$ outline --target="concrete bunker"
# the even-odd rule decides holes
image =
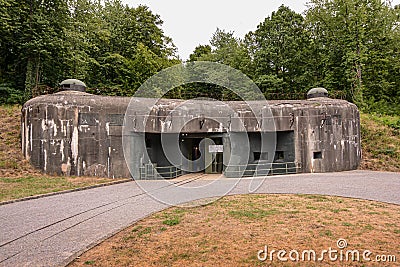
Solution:
[[[267,101],[274,118],[261,118],[274,120],[275,132],[266,132],[261,129],[257,121],[245,114],[249,114],[243,102],[226,102],[231,111],[222,111],[212,100],[194,100],[189,107],[178,111],[179,115],[175,115],[176,108],[186,101],[173,99],[155,99],[99,96],[85,93],[81,83],[75,83],[78,88],[32,99],[23,106],[21,123],[22,149],[25,156],[35,167],[48,174],[74,176],[93,176],[114,178],[129,177],[140,179],[174,178],[189,172],[221,173],[228,177],[257,176],[294,173],[343,171],[356,169],[360,163],[361,157],[359,112],[356,106],[346,101],[327,98],[323,89],[314,90],[317,94],[307,100],[281,100]],[[169,145],[168,138],[178,140],[177,148],[182,155],[181,162],[177,159],[171,161],[161,148],[163,137]],[[262,148],[261,142],[273,138],[275,141],[274,153]],[[240,146],[246,139],[249,144],[249,153],[241,153]],[[236,118],[244,121],[245,129],[234,128]],[[131,100],[136,103],[130,112],[131,116],[125,117]],[[265,102],[253,102],[259,111],[263,109]],[[210,116],[204,117],[204,113],[213,114],[220,120],[213,120]],[[124,124],[130,125],[131,131],[124,131]],[[128,142],[123,143],[124,137]]]

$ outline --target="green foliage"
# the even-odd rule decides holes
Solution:
[[[78,56],[78,59],[82,57],[88,58],[80,71],[74,70],[74,74],[84,74],[83,78],[89,86],[93,87],[102,94],[125,96],[129,96],[133,95],[143,82],[159,71],[176,63],[176,59],[174,59],[175,48],[170,38],[165,37],[161,29],[162,21],[158,15],[154,15],[147,7],[143,6],[132,8],[122,5],[121,1],[117,0],[110,0],[105,2],[104,6],[92,4],[92,16],[90,22],[86,16],[77,16],[77,20],[82,19],[81,25],[90,25],[91,29],[91,42],[85,45],[89,48],[87,55]],[[72,44],[76,40],[71,40]]]
[[[7,105],[18,104],[22,104],[24,101],[25,100],[23,94],[21,94],[21,92],[11,87],[10,85],[6,84],[0,84],[0,105],[7,104]]]
[[[268,98],[302,98],[311,87],[321,86],[327,88],[332,96],[339,96],[356,103],[363,111],[400,115],[400,28],[400,6],[394,7],[386,0],[310,0],[304,16],[282,6],[263,20],[254,32],[250,32],[242,38],[235,37],[234,33],[218,29],[212,36],[209,44],[196,46],[188,61],[212,61],[228,65],[241,71],[252,79]],[[165,36],[161,28],[163,21],[147,7],[142,5],[133,8],[123,4],[121,0],[55,0],[51,1],[31,0],[0,0],[0,82],[0,103],[20,103],[33,96],[50,92],[65,78],[77,78],[83,80],[90,87],[89,92],[107,95],[132,96],[145,80],[161,70],[181,62],[176,55],[176,48],[169,37]],[[177,88],[166,96],[174,98],[187,98],[191,96],[204,96],[225,100],[235,100],[239,97],[222,86],[195,83]],[[217,73],[207,73],[215,78],[226,79]],[[201,70],[196,70],[195,75],[202,75]]]
[[[400,130],[400,116],[391,116],[379,114],[369,114],[370,118],[377,122],[394,130]]]
[[[309,89],[318,86],[326,87],[332,96],[339,96],[355,103],[364,111],[388,114],[400,114],[400,81],[398,77],[400,70],[400,6],[392,8],[389,1],[379,0],[310,0],[304,17],[283,5],[259,24],[256,31],[250,32],[242,39],[234,37],[233,33],[218,29],[213,35],[209,45],[199,45],[190,57],[190,61],[199,60],[207,60],[223,63],[240,70],[252,78],[268,98],[302,98]]]
[[[248,49],[244,40],[234,37],[234,32],[227,32],[223,30],[218,29],[213,35],[210,41],[210,43],[214,49],[208,57],[204,57],[204,60],[207,60],[224,64],[239,70],[245,74],[250,75],[252,69],[251,65],[251,61]]]
[[[198,61],[199,61],[203,58],[209,57],[212,51],[212,49],[210,45],[200,45],[195,48],[193,53],[189,56],[189,62]]]
[[[346,91],[348,98],[362,108],[374,101],[383,99],[385,103],[392,102],[386,98],[399,97],[398,91],[399,83],[394,80],[393,76],[399,69],[399,44],[395,41],[398,36],[398,18],[396,18],[394,10],[387,1],[375,0],[334,0],[330,1],[320,0],[311,0],[307,16],[317,48],[323,56],[320,67],[325,69],[324,83],[329,87],[335,87]]]
[[[2,89],[1,94],[8,99],[1,102],[15,102],[15,94],[27,99],[48,92],[48,87],[54,88],[63,80],[67,78],[77,78],[82,80],[96,91],[106,94],[115,95],[132,95],[139,86],[148,78],[162,69],[177,63],[175,54],[176,49],[169,37],[165,36],[161,28],[163,22],[158,15],[154,14],[145,6],[140,6],[133,8],[123,5],[120,0],[107,0],[102,2],[95,0],[58,0],[48,1],[32,0],[28,1],[0,0],[0,33],[2,37],[0,41],[0,80],[12,85],[13,91]]]
[[[301,15],[291,10],[288,7],[282,6],[256,28],[258,29],[254,33],[254,60],[256,68],[257,83],[263,91],[276,92],[300,92],[309,89],[311,78],[306,76],[311,70],[306,69],[307,54],[310,44],[310,40],[306,31],[304,19]]]
[[[371,96],[371,98],[366,101],[366,105],[365,112],[372,113],[391,115],[395,116],[396,115],[400,115],[400,98],[396,99],[397,98],[391,98],[388,96],[383,95],[384,99],[377,100],[376,101],[375,96]]]

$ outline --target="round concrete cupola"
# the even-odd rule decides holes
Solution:
[[[85,83],[79,80],[75,79],[68,79],[61,82],[60,85],[62,91],[76,91],[85,92],[87,87]]]
[[[309,91],[308,91],[307,95],[307,99],[309,99],[321,97],[328,97],[328,91],[324,88],[320,87],[318,88],[314,88]]]

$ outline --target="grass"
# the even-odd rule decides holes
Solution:
[[[330,247],[336,249],[338,239],[346,239],[349,249],[371,250],[373,254],[392,255],[399,257],[400,245],[399,241],[400,206],[363,200],[336,197],[305,195],[243,195],[225,197],[211,204],[194,208],[172,208],[149,217],[121,232],[80,256],[70,266],[84,266],[86,261],[93,262],[93,266],[322,266],[338,266],[338,262],[331,262],[327,259],[323,262],[300,262],[296,264],[273,261],[260,262],[257,258],[257,252],[268,245],[270,251],[283,249],[287,251],[312,249],[319,252]],[[365,262],[341,262],[339,266],[371,266]],[[163,222],[174,217],[178,215],[180,223],[172,226],[167,225]]]
[[[379,114],[368,114],[369,118],[377,122],[390,128],[395,131],[399,131],[400,129],[400,116],[391,116]]]
[[[97,184],[110,182],[110,179],[89,178],[75,177],[60,177],[38,176],[25,176],[27,177],[9,178],[0,178],[0,202],[32,196],[54,192],[73,189],[80,188]]]
[[[230,210],[228,214],[236,218],[243,219],[261,219],[277,213],[277,210],[275,209],[271,210],[255,209],[246,209],[244,210]]]
[[[400,172],[400,116],[389,116],[369,114],[361,114],[362,145],[363,155],[363,161],[361,167],[362,169]]]
[[[178,225],[180,223],[180,219],[178,217],[174,217],[174,218],[164,220],[163,223],[165,225],[171,226]]]
[[[178,209],[175,209],[171,212],[167,211],[163,213],[162,213],[161,217],[165,219],[162,221],[163,225],[172,226],[178,225],[181,221],[181,219],[186,211],[187,210],[180,208],[176,208]]]

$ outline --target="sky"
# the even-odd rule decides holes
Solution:
[[[259,24],[274,11],[275,11],[283,4],[289,7],[298,13],[303,13],[306,9],[307,0],[249,0],[245,1],[219,0],[137,0],[122,0],[122,2],[132,7],[136,7],[140,4],[148,6],[152,12],[159,15],[164,22],[162,28],[166,36],[171,37],[175,45],[178,49],[178,54],[182,60],[186,60],[193,51],[197,45],[209,44],[212,34],[219,28],[228,31],[233,31],[236,37],[244,37],[247,32],[256,30],[258,24]],[[392,4],[399,4],[400,0],[394,0]]]

